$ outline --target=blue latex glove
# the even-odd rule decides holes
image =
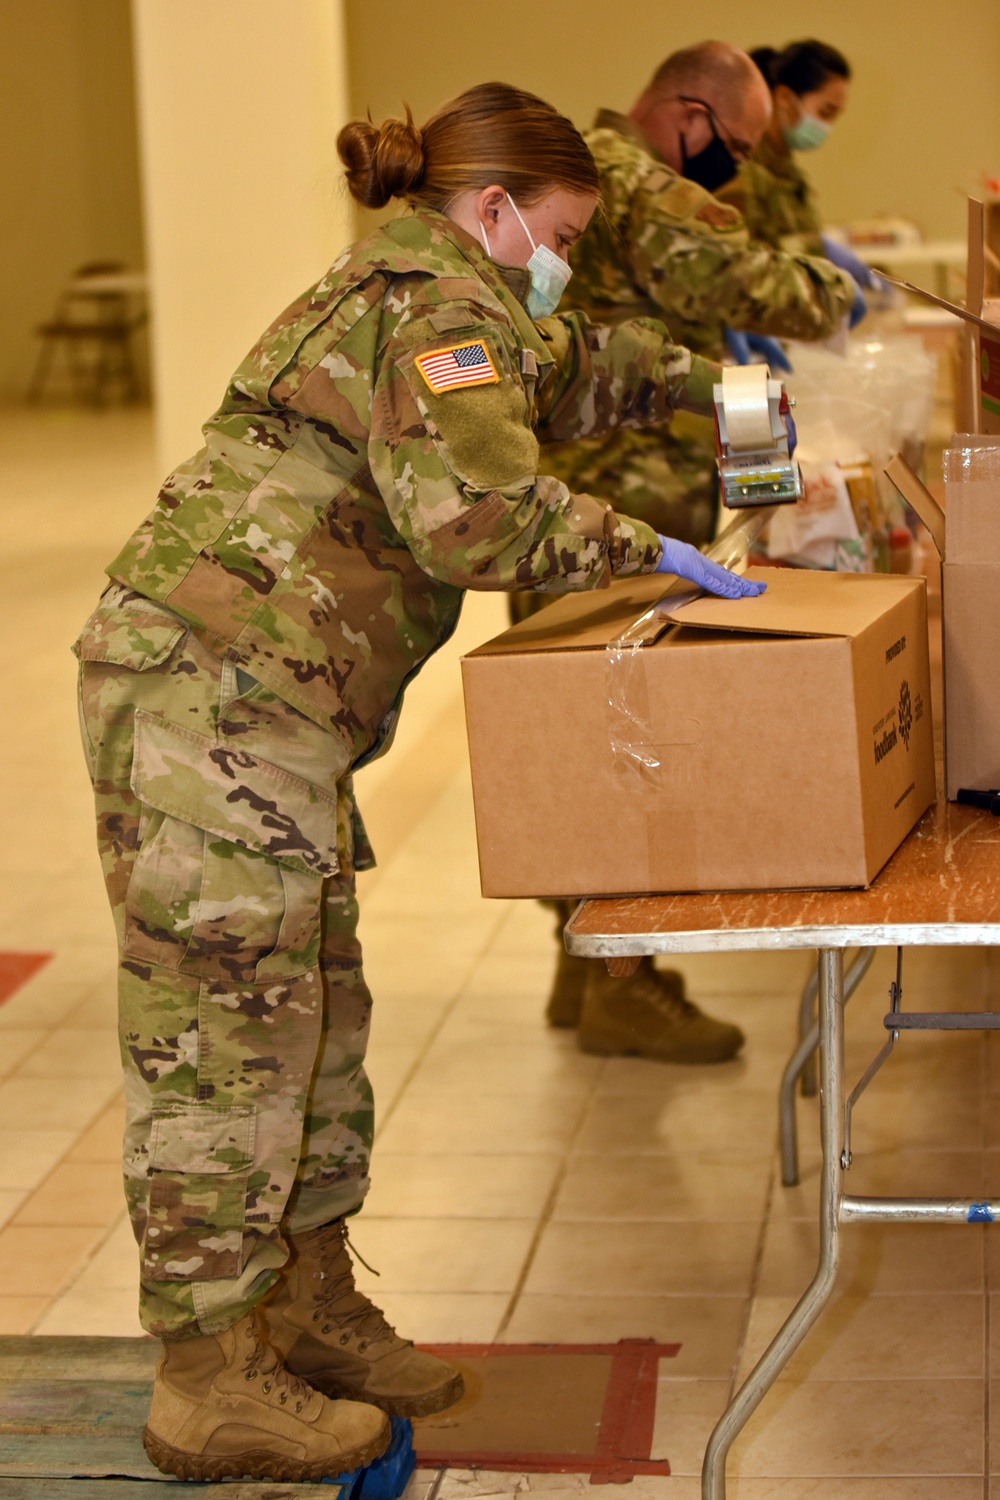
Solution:
[[[783,418],[788,438],[789,457],[794,454],[797,444],[797,431],[794,420],[790,413],[784,413]]]
[[[663,550],[661,559],[656,569],[657,573],[670,573],[687,580],[711,593],[724,597],[733,598],[758,595],[765,590],[766,584],[741,577],[707,558],[692,545],[661,535],[659,539]]]
[[[875,290],[881,278],[854,252],[828,234],[822,234],[821,240],[826,258],[841,269],[846,270],[863,289]]]
[[[751,363],[752,352],[762,354],[766,363],[772,368],[791,373],[792,367],[784,350],[777,340],[768,336],[752,333],[746,333],[724,326],[724,337],[728,349],[737,364],[744,365]]]
[[[867,304],[860,287],[855,282],[855,297],[848,315],[848,326],[852,330],[867,314]]]

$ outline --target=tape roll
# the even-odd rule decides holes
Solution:
[[[774,446],[768,398],[769,371],[765,365],[725,366],[723,370],[723,407],[730,451],[736,453],[770,448]]]

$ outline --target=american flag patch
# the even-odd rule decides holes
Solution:
[[[499,377],[483,341],[472,341],[418,356],[415,362],[430,390],[436,394],[452,389],[499,381]]]

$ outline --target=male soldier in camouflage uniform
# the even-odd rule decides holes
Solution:
[[[728,179],[758,144],[771,115],[770,91],[749,55],[717,42],[707,42],[674,54],[662,64],[627,116],[603,109],[585,138],[600,170],[603,203],[570,257],[574,275],[562,305],[583,309],[595,321],[611,323],[640,316],[662,316],[680,342],[716,360],[722,356],[724,327],[802,339],[826,338],[855,301],[857,289],[850,277],[825,260],[785,254],[751,241],[738,213],[707,191]],[[660,531],[702,545],[712,537],[718,508],[714,426],[703,417],[683,415],[668,428],[653,426],[545,447],[545,464],[573,490],[601,495]],[[704,1017],[685,997],[680,974],[659,972],[648,959],[629,980],[611,979],[601,961],[570,958],[560,942],[556,973],[547,1009],[550,1025],[577,1026],[582,1049],[605,1054],[629,1053],[680,1062],[717,1062],[731,1058],[743,1043],[739,1029]],[[511,597],[512,618],[522,619],[546,602],[530,594]],[[557,909],[557,935],[573,909],[561,903]]]
[[[458,1399],[462,1379],[450,1366],[402,1341],[353,1285],[343,1223],[367,1190],[373,1102],[363,1066],[370,1006],[356,933],[354,870],[371,861],[351,793],[350,769],[388,746],[406,682],[454,630],[465,589],[585,589],[658,567],[663,549],[653,529],[538,473],[538,432],[562,440],[628,423],[666,422],[676,405],[707,411],[716,369],[673,344],[659,322],[596,329],[574,314],[535,326],[524,310],[528,273],[494,265],[470,233],[422,207],[343,255],[324,278],[274,324],[234,376],[200,453],[167,479],[153,511],[108,569],[113,582],[78,640],[85,745],[96,795],[100,849],[121,950],[121,1041],[127,1100],[125,1167],[130,1213],[140,1249],[143,1326],[166,1341],[145,1439],[154,1462],[185,1479],[273,1472],[274,1453],[285,1455],[281,1477],[312,1478],[366,1462],[386,1445],[385,1411],[414,1415],[438,1410]],[[435,360],[471,348],[477,357],[438,392],[429,373]],[[261,1340],[255,1306],[274,1287],[266,1312],[270,1346]]]
[[[757,68],[746,54],[718,43],[704,43],[669,56],[626,117],[604,109],[585,137],[600,170],[603,206],[570,256],[574,274],[565,302],[599,321],[616,322],[639,316],[662,316],[679,341],[710,358],[722,357],[724,327],[780,337],[819,339],[829,335],[852,306],[858,290],[850,277],[825,259],[779,253],[750,239],[739,215],[699,184],[698,178],[733,172],[759,142],[770,116],[770,93]],[[546,447],[546,460],[571,487],[615,498],[627,512],[648,519],[659,529],[701,545],[711,537],[715,520],[714,435],[709,421],[691,418],[686,425],[698,440],[678,437],[680,425]],[[692,468],[685,455],[697,449]]]
[[[740,165],[739,172],[719,193],[719,199],[737,210],[754,239],[788,252],[825,257],[821,219],[810,184],[790,150],[780,153],[766,132],[752,158]]]

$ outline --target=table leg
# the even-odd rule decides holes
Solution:
[[[815,984],[805,986],[800,1007],[800,1041],[785,1068],[779,1090],[779,1137],[783,1187],[797,1186],[799,1180],[797,1124],[795,1095],[798,1078],[803,1075],[806,1064],[818,1047],[819,1023],[814,1019],[803,1032],[807,996],[817,992],[819,968]],[[843,980],[843,995],[845,1005],[870,967],[877,949],[870,947],[859,949]]]
[[[814,1026],[818,988],[818,971],[815,967],[805,982],[800,1000],[798,1036],[800,1044],[809,1035]],[[801,1092],[803,1097],[815,1097],[817,1090],[817,1083],[814,1053],[810,1052],[804,1059],[799,1070],[801,1078]]]
[[[844,979],[842,950],[821,948],[818,955],[822,1166],[820,1221],[820,1255],[818,1268],[812,1283],[732,1401],[714,1429],[707,1448],[702,1469],[702,1500],[726,1500],[726,1461],[732,1443],[815,1322],[832,1293],[839,1261],[840,1203],[843,1189],[841,1159],[844,1131]]]

